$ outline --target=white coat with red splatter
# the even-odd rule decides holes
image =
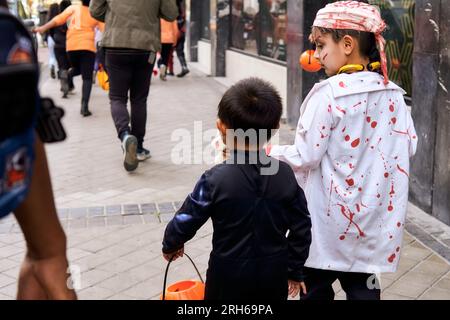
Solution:
[[[272,147],[270,155],[288,163],[293,168],[299,184],[304,188],[312,221],[312,242],[306,266],[314,268],[351,272],[396,272],[399,259],[408,200],[409,159],[416,152],[417,138],[412,119],[403,98],[404,91],[392,82],[385,86],[381,76],[371,71],[337,75],[315,85],[302,104],[294,145]]]

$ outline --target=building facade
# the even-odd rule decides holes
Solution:
[[[332,1],[324,0],[189,0],[188,4],[189,12],[189,45],[191,61],[196,61],[203,72],[216,77],[223,77],[228,84],[253,75],[271,81],[281,93],[284,103],[283,117],[291,127],[295,127],[299,117],[299,110],[303,99],[315,83],[325,78],[324,72],[310,73],[301,70],[298,62],[300,54],[307,49],[314,49],[308,38],[316,11]],[[405,99],[411,110],[419,137],[418,152],[412,161],[410,199],[416,205],[450,226],[450,99],[448,93],[450,86],[449,62],[450,24],[450,8],[445,0],[367,0],[372,4],[379,6],[383,17],[389,26],[385,33],[388,60],[389,78],[407,91]]]

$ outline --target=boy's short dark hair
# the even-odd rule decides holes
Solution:
[[[82,0],[82,5],[85,6],[89,6],[90,4],[90,0]]]
[[[253,129],[259,132],[259,130],[265,130],[268,134],[261,137],[258,136],[258,144],[262,144],[271,139],[271,130],[278,130],[282,112],[282,100],[277,90],[268,82],[261,79],[252,77],[238,82],[228,89],[223,96],[218,107],[218,118],[230,129],[236,130],[241,129],[245,131]],[[259,138],[265,138],[263,142]]]

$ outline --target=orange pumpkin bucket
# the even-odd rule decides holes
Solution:
[[[201,281],[189,280],[183,280],[175,283],[166,288],[167,282],[168,271],[173,258],[169,261],[165,272],[163,288],[163,292],[161,296],[161,300],[204,300],[205,286],[203,279],[198,269],[192,259],[185,253],[183,254],[190,260],[196,271]]]

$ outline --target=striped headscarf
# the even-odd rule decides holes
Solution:
[[[387,60],[385,52],[385,40],[381,33],[386,29],[386,24],[382,18],[378,7],[358,1],[339,1],[334,3],[328,4],[317,13],[313,26],[334,29],[348,29],[374,33],[381,59],[381,68],[384,78],[384,82],[386,85],[389,81],[387,71]]]

